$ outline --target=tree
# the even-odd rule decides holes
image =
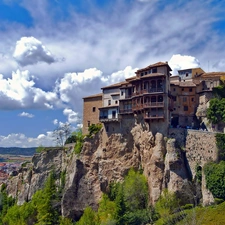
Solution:
[[[211,122],[215,124],[216,124],[220,122],[225,122],[225,98],[220,99],[216,98],[214,98],[210,100],[210,104],[208,109],[207,110],[207,117],[209,120]]]
[[[86,207],[82,216],[78,222],[76,222],[76,225],[98,225],[98,219],[96,218],[96,214],[92,209],[91,207]]]
[[[65,124],[60,124],[53,132],[53,138],[54,138],[56,143],[60,146],[64,146],[65,143],[69,136],[70,136],[71,132],[71,125],[68,123],[63,123]]]

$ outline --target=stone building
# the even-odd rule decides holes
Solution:
[[[101,93],[99,94],[98,94],[86,97],[83,98],[83,126],[82,130],[83,134],[88,134],[88,128],[91,124],[95,124],[99,123],[99,108],[102,107],[102,93]]]

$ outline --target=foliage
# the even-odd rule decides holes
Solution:
[[[155,206],[156,211],[158,212],[164,222],[167,221],[169,216],[174,213],[177,208],[178,208],[179,204],[179,203],[178,199],[177,199],[175,194],[170,192],[166,189],[164,189],[162,194],[157,202]]]
[[[220,99],[216,98],[214,98],[210,100],[210,104],[208,109],[207,110],[207,117],[209,121],[215,124],[219,123],[220,122],[225,122],[225,98]]]
[[[91,207],[86,207],[82,216],[78,222],[77,221],[76,225],[98,225],[98,219],[95,212],[93,211]]]
[[[88,128],[89,134],[86,136],[91,137],[92,137],[92,135],[96,134],[101,130],[102,126],[102,124],[98,123],[100,124],[91,124]]]
[[[221,160],[225,160],[225,134],[219,133],[217,133],[216,136],[216,143],[218,150],[218,159]]]
[[[197,164],[195,170],[196,174],[196,178],[197,182],[199,182],[201,185],[202,179],[202,167]]]
[[[213,163],[214,162],[208,163],[204,166],[204,171],[206,178],[206,186],[212,193],[215,198],[225,199],[225,161],[221,161],[219,164]]]
[[[225,87],[224,82],[223,84],[213,88],[213,94],[216,96],[214,97],[221,98],[225,98]]]
[[[75,133],[76,137],[76,143],[74,147],[74,150],[75,154],[79,154],[81,151],[83,146],[84,138],[83,133],[82,135],[82,130],[80,129]]]
[[[41,145],[36,149],[36,153],[40,153],[44,151],[45,148]]]
[[[66,140],[65,144],[75,143],[76,141],[76,137],[75,133],[72,133],[71,136],[69,136]]]
[[[59,225],[73,225],[73,223],[71,219],[64,217],[60,217],[59,220]]]

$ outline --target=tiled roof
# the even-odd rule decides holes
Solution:
[[[154,73],[146,75],[140,77],[140,79],[149,78],[150,77],[161,76],[165,76],[165,74],[161,73]]]
[[[201,78],[202,77],[217,77],[220,76],[218,77],[223,76],[225,75],[225,72],[209,72],[202,74]]]
[[[160,62],[156,62],[158,63],[152,64],[144,68],[137,70],[136,73],[149,69],[154,67],[167,66],[168,66],[170,71],[172,71],[172,70],[168,64],[169,63]]]
[[[123,82],[116,83],[105,87],[100,88],[103,89],[107,89],[119,87],[124,84],[128,84],[128,82],[127,81],[123,81]]]
[[[172,82],[170,83],[181,87],[194,87],[197,85],[192,81],[186,81],[180,82],[174,81],[176,82]]]
[[[93,98],[98,97],[102,97],[103,94],[101,93],[93,95],[90,96],[84,97],[82,98],[84,99]]]

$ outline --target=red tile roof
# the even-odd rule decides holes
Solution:
[[[158,62],[154,64],[152,64],[144,68],[137,70],[136,73],[149,69],[155,67],[165,66],[169,67],[169,70],[172,71],[172,70],[168,64],[166,61],[166,63],[162,62]]]
[[[94,98],[98,97],[102,97],[103,94],[101,93],[93,95],[90,96],[84,97],[83,98],[83,99]]]

